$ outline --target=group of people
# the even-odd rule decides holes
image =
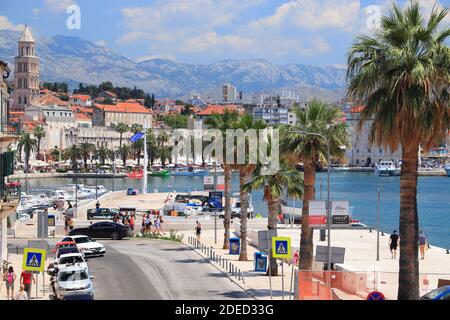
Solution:
[[[14,294],[15,284],[17,277],[12,266],[10,266],[4,274],[3,273],[2,279],[6,286],[7,294],[6,300],[29,300],[31,296],[31,287],[32,283],[35,283],[35,279],[33,275],[30,271],[22,271],[20,278],[20,285],[19,290],[15,296]]]
[[[142,217],[142,228],[141,232],[144,234],[148,234],[153,233],[153,234],[157,233],[159,235],[163,235],[164,233],[163,226],[162,226],[164,222],[162,216],[160,215],[156,216],[152,223],[151,215],[149,214],[145,215],[145,213]]]
[[[389,246],[391,253],[391,257],[392,259],[396,259],[397,255],[397,251],[399,244],[399,237],[396,230],[394,230],[389,239]],[[429,246],[427,238],[423,231],[421,230],[418,237],[418,241],[420,256],[421,260],[424,260],[425,256],[425,251],[428,250]]]
[[[114,217],[113,220],[113,222],[117,223],[121,223],[125,225],[130,227],[131,231],[133,232],[135,228],[135,215],[134,213],[129,215],[121,215],[117,213]]]

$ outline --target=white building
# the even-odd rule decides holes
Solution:
[[[238,101],[238,93],[237,88],[228,83],[229,84],[224,85],[222,89],[222,97],[223,103],[233,103]]]
[[[389,148],[385,148],[382,146],[372,145],[369,141],[370,129],[374,120],[369,120],[365,122],[361,130],[358,130],[358,125],[360,117],[360,113],[364,107],[362,106],[358,106],[350,109],[346,114],[346,119],[350,141],[350,148],[347,149],[346,154],[348,165],[353,166],[371,166],[381,161],[392,161],[396,163],[401,159],[401,148],[399,147],[396,151],[392,152]]]

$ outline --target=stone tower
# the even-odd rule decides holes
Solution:
[[[18,55],[15,59],[14,88],[13,101],[11,108],[12,111],[23,111],[31,105],[39,105],[39,60],[35,54],[35,41],[28,26],[26,26],[18,42]]]

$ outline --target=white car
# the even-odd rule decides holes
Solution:
[[[81,235],[75,235],[73,236],[68,236],[63,239],[62,242],[68,241],[72,241],[76,243],[77,247],[82,251],[85,256],[103,256],[106,252],[105,247],[101,244],[99,243],[87,236]]]
[[[85,295],[90,296],[93,300],[94,294],[94,289],[92,281],[94,277],[89,274],[86,270],[78,266],[72,266],[61,269],[58,273],[56,284],[56,288],[57,294],[60,298],[64,298],[71,295]]]
[[[78,253],[71,253],[67,254],[64,254],[60,256],[55,264],[55,268],[56,266],[60,272],[64,270],[73,266],[76,266],[87,271],[88,273],[88,266],[82,254]]]

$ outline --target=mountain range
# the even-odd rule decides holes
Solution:
[[[230,82],[246,95],[256,92],[277,90],[276,89],[293,91],[305,100],[314,96],[330,102],[340,99],[345,93],[345,69],[333,66],[320,67],[309,65],[296,64],[276,65],[262,59],[226,60],[210,64],[191,64],[162,59],[154,59],[140,62],[136,62],[107,48],[77,37],[57,35],[50,38],[36,37],[36,52],[40,60],[41,69],[40,80],[54,82],[67,82],[71,88],[77,87],[80,82],[87,84],[98,84],[104,81],[110,81],[116,86],[138,87],[153,93],[158,97],[168,97],[177,98],[188,97],[194,93],[205,95],[215,90],[224,84]],[[14,58],[17,54],[17,43],[21,33],[17,31],[5,30],[0,30],[0,60],[5,60],[14,70]]]

